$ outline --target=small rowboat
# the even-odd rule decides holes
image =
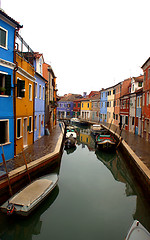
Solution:
[[[58,181],[58,175],[55,173],[54,173],[42,177],[34,181],[17,193],[8,200],[0,207],[2,212],[6,213],[9,215],[13,214],[14,213],[18,215],[25,216],[27,216],[47,197],[56,186]]]
[[[102,135],[100,134],[96,136],[96,146],[101,149],[105,150],[109,149],[114,150],[116,146],[116,141],[112,135]]]
[[[128,233],[126,238],[124,239],[127,240],[150,240],[150,234],[139,221],[135,220],[132,225]]]

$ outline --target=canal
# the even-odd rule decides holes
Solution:
[[[47,199],[28,218],[24,219],[13,216],[9,217],[0,213],[0,239],[27,240],[31,239],[36,240],[45,240],[49,239],[56,240],[97,240],[101,239],[106,240],[120,240],[125,238],[126,234],[134,219],[138,219],[150,232],[150,206],[148,200],[141,192],[140,188],[136,183],[123,157],[120,152],[112,153],[106,153],[96,150],[94,140],[90,134],[89,129],[78,129],[78,143],[77,148],[70,151],[63,150],[60,167],[60,169],[53,170],[59,172],[59,180],[58,185]]]

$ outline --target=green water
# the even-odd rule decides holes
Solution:
[[[0,213],[0,239],[27,240],[31,239],[36,240],[77,240],[75,239],[82,240],[119,240],[124,239],[130,226],[134,219],[138,219],[144,226],[150,229],[150,207],[147,200],[146,200],[139,194],[138,189],[120,154],[113,153],[109,154],[94,150],[94,146],[93,141],[89,141],[88,136],[86,139],[87,145],[80,141],[75,151],[67,152],[64,150],[61,161],[61,164],[59,172],[59,180],[58,185],[51,194],[34,213],[26,219],[22,219],[14,217],[10,218]]]

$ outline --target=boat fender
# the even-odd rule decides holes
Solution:
[[[10,203],[8,203],[7,210],[7,215],[12,215],[15,209],[15,208],[14,204]]]

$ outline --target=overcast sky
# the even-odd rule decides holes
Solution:
[[[139,76],[142,72],[141,67],[146,60],[150,57],[150,32],[149,28],[150,22],[150,0],[59,0],[27,0],[23,1],[19,0],[1,0],[1,8],[10,16],[23,25],[20,34],[33,50],[43,53],[45,62],[50,63],[57,77],[57,86],[59,95],[63,95],[66,93],[80,93],[100,90],[102,88],[110,87],[131,76]]]

